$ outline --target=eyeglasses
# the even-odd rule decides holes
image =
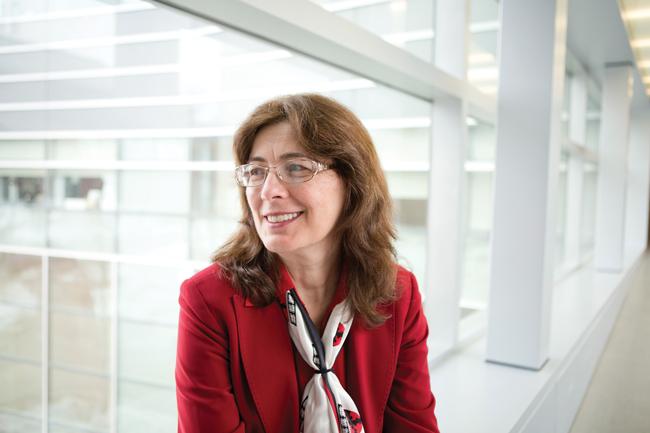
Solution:
[[[281,181],[288,184],[293,184],[306,182],[310,180],[318,173],[329,169],[328,165],[306,158],[292,158],[284,161],[276,166],[264,166],[252,163],[246,164],[236,167],[235,172],[235,177],[238,184],[243,187],[253,187],[262,185],[265,181],[270,170],[274,170]]]

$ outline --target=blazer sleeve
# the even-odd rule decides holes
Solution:
[[[229,370],[229,346],[226,326],[208,306],[198,284],[189,279],[182,284],[179,300],[180,309],[175,376],[178,411],[178,433],[184,433],[244,433],[245,429],[233,394]]]
[[[427,347],[428,327],[422,307],[421,298],[415,278],[410,272],[410,299],[408,309],[406,314],[402,337],[398,355],[396,371],[384,416],[384,432],[397,433],[439,433],[437,422],[434,412],[435,400],[431,391],[427,357]]]

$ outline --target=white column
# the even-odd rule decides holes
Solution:
[[[637,254],[647,248],[650,189],[650,108],[633,113],[630,134],[628,158],[627,208],[626,215],[626,233],[625,237],[627,247]]]
[[[429,345],[432,353],[440,353],[452,347],[457,341],[458,330],[460,289],[460,271],[462,263],[464,238],[463,233],[463,199],[465,195],[465,181],[464,166],[467,142],[466,109],[465,103],[460,99],[451,97],[435,99],[432,110],[432,145],[429,181],[428,232],[428,267],[427,282],[429,288],[424,306],[429,323],[430,332]],[[468,1],[448,0],[439,0],[436,5],[436,66],[463,80],[466,75],[468,36]]]
[[[626,191],[627,157],[633,77],[632,65],[614,65],[606,67],[603,79],[602,118],[599,148],[599,168],[596,219],[595,248],[595,266],[598,271],[621,272],[624,261],[625,207]]]
[[[501,0],[502,27],[501,32],[500,77],[495,183],[495,204],[492,243],[490,304],[486,360],[538,370],[547,360],[551,296],[553,277],[553,251],[556,214],[556,191],[561,134],[561,115],[565,66],[567,0],[548,1],[528,0]]]
[[[566,214],[565,237],[565,253],[566,265],[568,269],[576,268],[580,261],[580,248],[582,197],[583,181],[583,159],[577,154],[573,153],[569,155],[568,162]],[[576,74],[571,82],[570,97],[569,138],[574,144],[585,146],[586,128],[587,92],[584,74]]]

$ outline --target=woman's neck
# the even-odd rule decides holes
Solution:
[[[329,301],[336,289],[338,281],[340,269],[340,257],[338,248],[334,248],[319,255],[294,255],[280,256],[293,281],[297,285],[296,289],[302,298],[306,298],[311,302],[316,302],[320,303]]]

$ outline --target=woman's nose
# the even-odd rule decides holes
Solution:
[[[276,170],[269,170],[269,171],[265,180],[261,187],[260,195],[262,199],[269,200],[273,198],[277,198],[286,197],[287,193],[287,189],[285,184],[279,178],[277,174]]]

